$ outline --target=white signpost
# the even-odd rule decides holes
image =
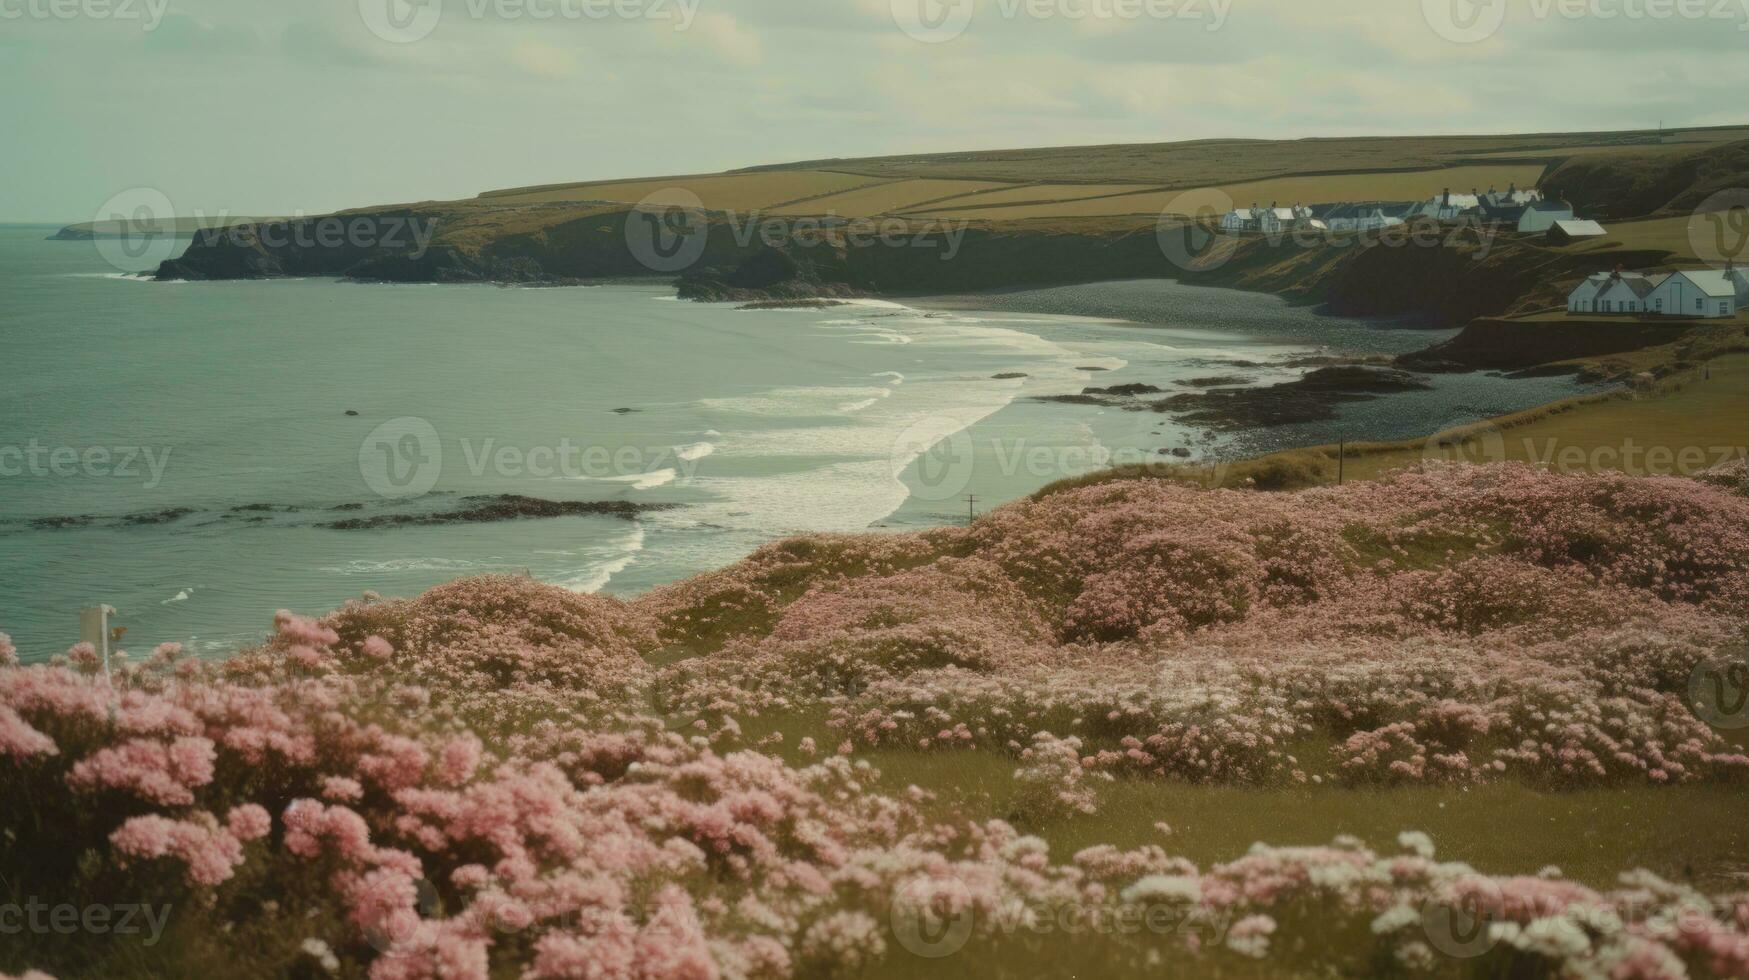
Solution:
[[[91,643],[101,656],[106,681],[110,680],[110,618],[118,612],[112,607],[107,605],[99,605],[84,609],[81,614],[80,627],[80,642]]]

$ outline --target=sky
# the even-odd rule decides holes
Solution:
[[[696,173],[791,160],[998,148],[1196,139],[1525,132],[1719,125],[1749,122],[1749,0],[416,0],[0,0],[0,221],[90,221],[114,195],[145,187],[164,193],[180,214],[282,215],[406,201],[468,197],[484,190],[564,181]]]

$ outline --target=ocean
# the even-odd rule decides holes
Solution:
[[[116,608],[129,650],[174,640],[213,656],[264,636],[277,609],[319,614],[365,592],[406,596],[461,576],[516,572],[576,590],[628,595],[732,562],[762,544],[795,533],[911,529],[963,519],[1061,478],[1178,449],[1197,457],[1312,441],[1334,432],[1352,439],[1399,438],[1576,392],[1570,379],[1434,378],[1436,389],[1343,407],[1341,421],[1214,437],[1157,414],[1039,400],[1105,386],[1238,374],[1259,385],[1294,378],[1291,360],[1314,353],[1409,350],[1451,335],[1320,316],[1265,296],[1155,282],[1109,287],[1173,313],[1152,325],[1029,311],[1010,294],[995,312],[871,301],[824,309],[751,311],[681,301],[662,283],[563,288],[357,284],[324,280],[161,284],[125,276],[93,242],[44,241],[53,227],[0,225],[0,624],[28,660],[40,660],[76,642],[79,610],[101,602]],[[509,495],[622,511],[490,522],[474,512]]]

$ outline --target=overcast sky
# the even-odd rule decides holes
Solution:
[[[1730,124],[1748,121],[1749,0],[1505,0],[1506,21],[1493,31],[1489,2],[1444,0],[976,0],[969,22],[944,0],[430,0],[423,9],[399,0],[0,0],[0,132],[4,132],[0,220],[88,221],[110,195],[142,185],[163,190],[181,213],[286,214],[409,200],[471,196],[481,190],[547,182],[699,172],[798,159],[1022,146],[1243,137],[1543,131]]]

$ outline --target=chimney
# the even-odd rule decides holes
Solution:
[[[1512,182],[1509,187],[1508,195],[1516,195],[1517,192],[1516,183]]]
[[[1451,192],[1449,187],[1445,187],[1443,194],[1443,205],[1449,207],[1451,203]]]
[[[1614,268],[1610,277],[1612,281],[1618,281],[1622,278],[1622,274],[1624,270],[1624,266],[1618,263]]]

